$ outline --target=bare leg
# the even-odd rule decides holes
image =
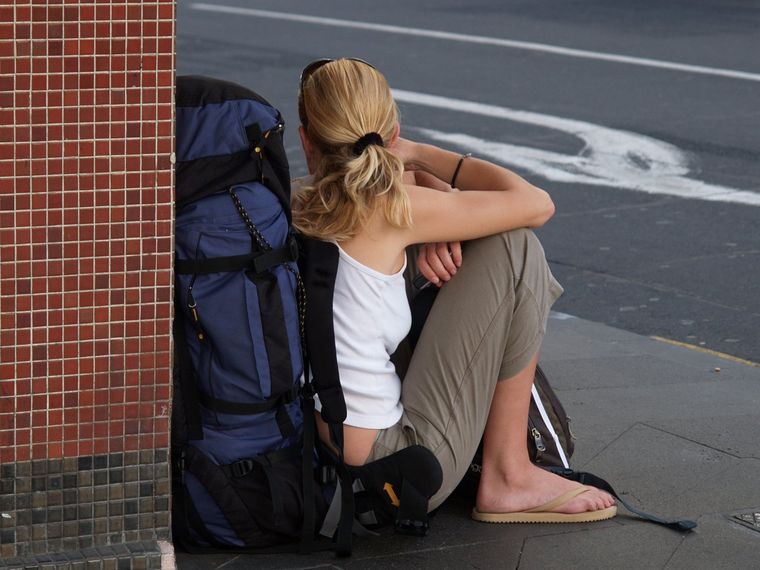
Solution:
[[[484,446],[482,472],[475,506],[481,512],[518,512],[539,506],[578,486],[578,483],[562,478],[532,464],[527,453],[527,419],[530,402],[532,384],[538,359],[537,354],[524,369],[514,376],[497,383],[484,434]],[[603,491],[596,490],[580,495],[557,509],[559,513],[575,513],[602,509],[614,505],[614,499]]]

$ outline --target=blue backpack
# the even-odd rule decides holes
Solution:
[[[176,157],[175,360],[172,426],[173,491],[173,534],[176,543],[191,551],[237,548],[250,551],[333,549],[342,554],[350,553],[354,516],[370,525],[394,521],[398,530],[420,534],[427,528],[427,499],[440,487],[440,467],[430,452],[416,446],[382,461],[359,468],[348,468],[340,455],[345,406],[339,382],[332,330],[332,294],[338,254],[334,245],[302,238],[299,245],[290,227],[290,186],[288,166],[282,142],[283,120],[278,111],[254,92],[235,84],[203,77],[177,77],[176,108]],[[321,447],[315,432],[313,393],[319,393],[338,456]],[[394,494],[382,493],[387,485],[396,485]]]
[[[175,294],[177,355],[174,444],[180,487],[174,492],[182,498],[184,511],[176,521],[175,534],[189,542],[225,547],[269,546],[299,535],[301,503],[301,490],[284,488],[292,481],[301,486],[303,419],[298,391],[303,370],[297,300],[297,248],[289,226],[289,175],[282,142],[283,121],[278,111],[255,94],[234,84],[198,77],[179,77],[177,83],[176,116],[177,164]]]

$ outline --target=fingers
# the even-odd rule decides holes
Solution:
[[[418,269],[422,275],[432,283],[436,285],[440,286],[440,281],[438,277],[432,267],[428,264],[426,248],[424,246],[420,251],[417,261],[417,265]]]
[[[436,277],[436,280],[432,282],[438,286],[447,281],[451,278],[451,273],[446,268],[441,258],[441,254],[439,248],[439,244],[428,244],[426,247],[426,260]],[[445,256],[448,256],[447,251]]]
[[[462,251],[460,242],[441,242],[439,243],[425,244],[421,249],[417,261],[418,269],[430,282],[440,287],[444,283],[450,280],[456,273],[462,262]]]
[[[457,268],[461,266],[462,262],[462,251],[461,242],[457,241],[458,242],[449,242],[449,249],[451,253],[451,257],[454,263]]]

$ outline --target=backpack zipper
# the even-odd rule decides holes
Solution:
[[[196,336],[200,342],[205,342],[205,333],[201,325],[198,311],[197,310],[197,304],[192,294],[192,290],[196,276],[194,275],[189,284],[187,290],[187,308],[189,309],[192,319],[193,326],[195,330]]]
[[[534,440],[534,443],[536,447],[536,461],[539,461],[541,456],[547,449],[543,438],[539,430],[535,426],[533,421],[529,416],[529,431]]]

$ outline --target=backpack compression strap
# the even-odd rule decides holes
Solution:
[[[252,270],[257,274],[261,274],[275,266],[290,262],[295,262],[298,258],[298,245],[292,236],[282,248],[251,252],[246,254],[211,258],[175,259],[175,273],[179,274],[202,275],[224,272],[231,272],[243,270]]]

